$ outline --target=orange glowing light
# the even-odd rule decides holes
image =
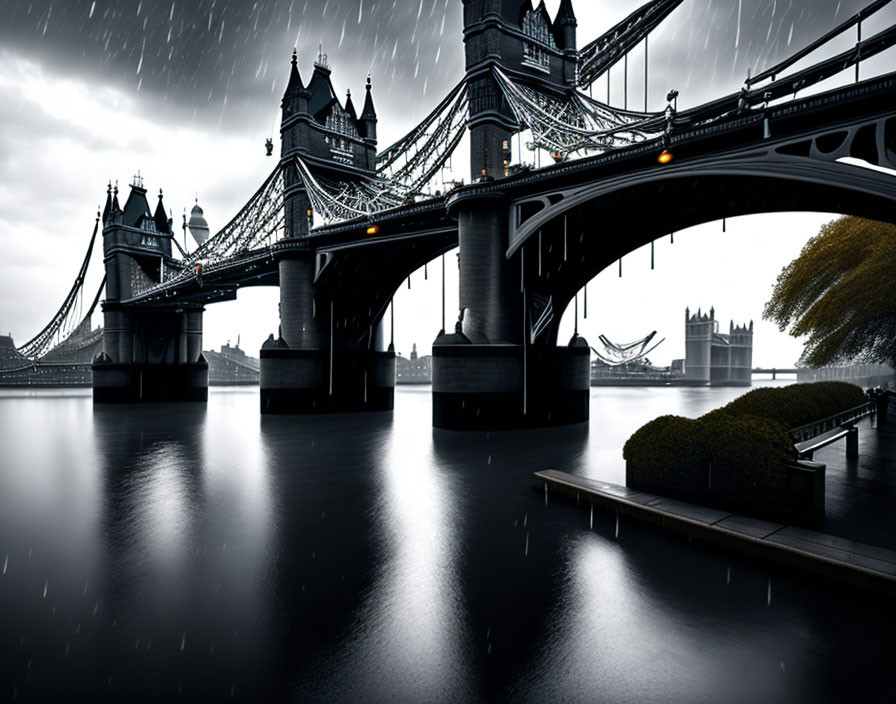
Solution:
[[[658,162],[661,164],[666,164],[670,162],[673,158],[673,154],[667,150],[663,150],[658,157]]]
[[[380,229],[378,225],[372,225],[366,229],[366,234],[370,235],[374,235],[378,233]]]

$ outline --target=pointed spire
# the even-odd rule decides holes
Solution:
[[[294,47],[292,54],[290,76],[283,98],[293,95],[298,92],[304,90],[305,88],[300,75],[297,64],[297,52]]]
[[[372,96],[372,87],[370,74],[368,73],[366,84],[366,90],[365,101],[358,125],[359,132],[363,138],[367,139],[369,144],[375,144],[377,137],[377,118]]]
[[[352,102],[350,89],[348,90],[346,99],[345,108],[346,113],[350,116],[353,121],[357,121],[357,116],[356,111]]]
[[[166,233],[170,231],[168,225],[168,220],[163,202],[163,192],[160,188],[157,206],[153,217],[157,230],[161,233]]]
[[[561,2],[556,16],[554,22],[555,25],[565,25],[569,24],[573,25],[577,25],[577,20],[572,5],[572,0],[561,0]]]
[[[366,84],[366,92],[365,101],[362,113],[361,118],[367,120],[369,119],[376,120],[376,113],[372,97],[372,86],[370,73],[368,73]]]
[[[115,185],[113,191],[113,197],[111,211],[111,215],[119,214],[121,210],[118,199],[118,183],[116,179]]]
[[[110,180],[107,187],[107,197],[104,209],[102,215],[102,219],[104,223],[109,219],[112,209],[112,185]]]

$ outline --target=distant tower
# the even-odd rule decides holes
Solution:
[[[191,211],[191,216],[188,225],[191,235],[199,247],[209,239],[210,233],[208,223],[204,217],[203,210],[198,204],[198,198],[195,204]]]
[[[686,345],[685,378],[696,385],[727,386],[750,386],[752,377],[752,358],[753,324],[737,326],[731,320],[727,334],[720,333],[718,323],[715,319],[714,308],[710,308],[710,313],[704,314],[699,309],[696,315],[691,315],[688,308],[685,312],[685,341]]]
[[[730,325],[728,338],[729,356],[727,383],[734,385],[750,385],[752,380],[753,320],[742,326],[735,326],[732,320]]]
[[[710,314],[703,314],[699,308],[697,313],[691,316],[688,308],[686,308],[685,319],[685,344],[686,348],[685,371],[685,378],[699,385],[709,384],[711,376],[711,350],[713,334],[715,330],[714,310],[712,308]]]

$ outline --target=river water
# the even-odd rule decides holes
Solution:
[[[624,484],[621,444],[641,424],[664,412],[696,416],[741,394],[742,389],[593,389],[591,425],[529,432],[455,433],[432,430],[429,388],[398,388],[394,414],[299,417],[260,417],[257,389],[212,389],[208,404],[94,408],[85,392],[8,393],[0,404],[0,701],[84,699],[122,701],[171,699],[388,702],[730,702],[894,699],[891,666],[896,652],[893,614],[858,594],[844,593],[602,515],[546,501],[531,488],[531,472],[552,467]]]

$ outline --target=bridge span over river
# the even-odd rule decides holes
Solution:
[[[396,143],[380,150],[371,79],[359,114],[349,96],[344,103],[333,93],[327,56],[320,54],[306,83],[294,51],[282,107],[280,158],[274,170],[231,222],[192,253],[179,252],[160,197],[153,216],[142,182],[135,182],[123,207],[111,188],[90,244],[101,233],[106,271],[103,351],[93,364],[94,402],[203,401],[207,398],[208,368],[201,354],[203,310],[249,286],[280,286],[280,329],[261,349],[261,413],[304,413],[391,410],[395,379],[395,352],[383,343],[382,322],[393,294],[411,272],[459,245],[460,309],[457,320],[444,321],[433,346],[433,424],[446,429],[509,428],[580,422],[588,419],[589,347],[584,339],[557,340],[561,315],[582,285],[621,256],[672,232],[707,221],[746,214],[798,210],[844,213],[893,222],[896,203],[896,72],[859,81],[858,63],[896,44],[896,25],[856,43],[853,48],[796,72],[793,64],[887,5],[878,0],[787,60],[748,78],[741,91],[687,110],[677,110],[677,92],[669,91],[666,110],[656,113],[619,108],[590,97],[586,90],[647,36],[683,0],[652,0],[600,37],[579,49],[573,0],[563,0],[555,17],[526,0],[463,0],[466,73],[427,118]],[[468,133],[471,182],[430,198],[422,192]],[[64,327],[84,277],[83,266],[72,293],[54,320],[22,350],[37,359]],[[549,152],[555,162],[542,168],[511,168],[515,134],[530,133],[533,147]],[[830,91],[805,96],[806,88],[854,68],[856,81]]]

